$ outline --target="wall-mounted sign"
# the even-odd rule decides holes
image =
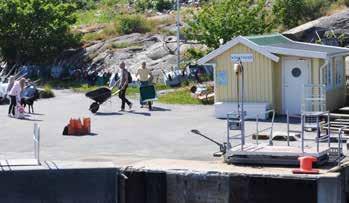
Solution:
[[[247,53],[245,54],[233,54],[232,53],[231,58],[234,63],[237,63],[241,61],[242,62],[253,62],[253,54]]]
[[[226,86],[228,83],[227,72],[225,71],[218,71],[216,76],[217,84],[221,86]]]

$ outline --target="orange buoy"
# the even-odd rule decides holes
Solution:
[[[83,134],[82,131],[82,127],[83,129],[81,120],[79,117],[78,120],[77,118],[75,122],[76,122],[75,128],[76,130],[76,134],[79,135]]]
[[[91,119],[87,117],[88,118],[83,118],[83,125],[84,133],[86,134],[90,134],[91,132]]]
[[[68,126],[68,135],[74,135],[75,133],[74,124],[74,120],[71,118],[70,118]]]
[[[302,156],[304,157],[299,157],[298,159],[300,162],[300,168],[292,171],[295,174],[319,174],[319,170],[318,169],[314,169],[312,168],[313,162],[316,162],[317,160],[318,159],[312,156]]]

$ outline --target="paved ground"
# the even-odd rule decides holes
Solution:
[[[155,103],[155,110],[150,112],[145,109],[141,109],[135,100],[134,111],[118,113],[120,102],[117,97],[113,98],[111,103],[106,103],[97,115],[90,114],[88,110],[91,101],[82,94],[76,94],[66,90],[56,92],[56,98],[38,101],[35,105],[36,114],[29,117],[25,120],[19,120],[7,117],[7,105],[0,106],[0,123],[1,127],[0,136],[0,159],[31,158],[33,153],[32,129],[35,122],[39,123],[41,127],[41,156],[43,160],[72,160],[95,161],[112,161],[118,164],[130,164],[136,161],[158,158],[193,160],[214,160],[212,153],[218,151],[218,147],[213,144],[190,133],[191,129],[196,128],[220,141],[224,140],[226,133],[226,124],[224,120],[215,119],[213,115],[213,106],[167,105]],[[92,120],[92,129],[94,136],[62,136],[63,127],[67,124],[70,117],[81,117],[90,116]],[[248,133],[252,133],[255,129],[255,123],[247,122]],[[286,128],[285,123],[278,123],[276,129],[281,130]],[[262,123],[260,127],[268,127],[269,123]]]

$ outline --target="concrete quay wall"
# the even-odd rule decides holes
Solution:
[[[19,203],[50,203],[54,202],[73,203],[179,203],[290,203],[344,203],[349,193],[349,171],[345,167],[341,173],[329,173],[322,171],[321,175],[293,175],[290,168],[266,168],[237,166],[221,164],[211,164],[204,162],[162,160],[158,161],[152,160],[124,168],[117,168],[111,163],[78,163],[56,162],[52,164],[43,164],[39,167],[1,167],[0,178],[0,202]]]
[[[119,188],[123,188],[118,195],[118,201],[121,203],[248,203],[281,203],[303,203],[340,203],[344,201],[342,191],[341,180],[340,176],[328,178],[313,178],[309,177],[303,178],[283,177],[260,176],[237,174],[203,173],[181,172],[170,172],[129,170],[123,173],[128,178],[120,177],[121,183],[119,183]]]

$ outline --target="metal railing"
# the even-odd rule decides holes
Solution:
[[[338,147],[334,149],[331,145],[331,138],[333,137],[333,133],[331,131],[331,113],[327,111],[328,112],[324,112],[316,114],[316,128],[317,130],[315,139],[305,138],[305,128],[304,123],[305,125],[305,119],[307,115],[309,114],[305,113],[301,115],[289,115],[287,112],[287,143],[289,147],[290,145],[289,140],[290,134],[291,132],[300,133],[301,135],[301,150],[303,154],[305,152],[304,147],[304,142],[307,141],[315,141],[316,143],[316,150],[318,154],[320,151],[320,142],[325,142],[327,141],[328,148],[327,149],[327,153],[332,156],[331,151],[335,149],[337,154],[337,159],[335,160],[340,160],[342,156],[343,148],[342,140],[343,138],[343,134],[347,127],[341,127],[338,131]],[[293,118],[300,118],[301,120],[301,130],[290,130],[290,118]],[[327,136],[323,137],[321,137],[320,117],[327,117],[327,122],[323,123],[323,125],[327,125]],[[311,116],[315,116],[312,112]]]
[[[323,116],[327,116],[329,121],[330,121],[330,113],[328,112],[320,112],[315,115],[316,114],[312,113],[310,114],[304,113],[300,115],[290,115],[287,111],[287,145],[290,146],[290,133],[298,133],[300,134],[301,142],[301,149],[304,154],[304,141],[315,141],[317,145],[317,152],[319,152],[321,136],[320,117]],[[305,138],[305,123],[307,116],[311,116],[313,117],[315,116],[316,126],[317,134],[315,139]],[[301,129],[299,130],[291,130],[290,127],[290,118],[299,118],[301,121]]]
[[[275,116],[275,110],[273,109],[271,110],[270,110],[257,114],[256,119],[256,143],[258,146],[259,142],[258,143],[259,139],[259,133],[269,130],[270,130],[269,141],[269,145],[273,145],[272,139],[273,133],[274,122]],[[259,127],[259,119],[261,115],[264,115],[269,114],[272,113],[272,120],[271,127],[268,127],[260,130]]]
[[[264,132],[270,130],[269,143],[269,145],[273,145],[272,140],[273,131],[275,116],[275,111],[273,108],[272,110],[268,110],[264,112],[261,112],[256,115],[256,133],[253,133],[249,135],[244,135],[243,130],[245,119],[242,119],[241,112],[231,112],[227,114],[227,140],[228,148],[231,148],[230,149],[234,147],[241,146],[241,151],[245,150],[244,149],[245,142],[245,138],[254,136],[255,135],[256,139],[256,143],[258,146],[259,142],[259,133]],[[272,119],[271,126],[263,129],[258,128],[260,127],[259,123],[262,114],[263,115],[269,114],[272,113]],[[237,127],[233,130],[238,130],[241,132],[239,133],[234,135],[230,135],[230,131],[232,130],[232,125],[235,125],[238,124],[238,127],[234,126]],[[231,144],[231,140],[240,140],[240,143],[233,146]]]
[[[233,111],[235,112],[229,112],[227,115],[227,140],[228,148],[232,148],[240,145],[240,144],[239,144],[232,146],[231,144],[231,140],[241,140],[241,143],[244,143],[244,137],[242,128],[245,122],[241,115],[241,112],[237,112]],[[239,134],[231,135],[230,136],[230,131],[232,130],[239,130],[240,132]],[[243,149],[243,144],[241,144],[241,148],[242,151]],[[233,129],[232,128],[232,127],[236,127]],[[237,126],[232,126],[235,125]]]

